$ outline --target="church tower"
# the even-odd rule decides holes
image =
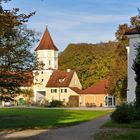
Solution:
[[[36,51],[36,55],[37,61],[41,63],[42,61],[43,65],[44,63],[43,70],[52,69],[58,69],[58,50],[54,44],[49,32],[46,26],[46,29],[40,42],[38,46],[35,50]]]

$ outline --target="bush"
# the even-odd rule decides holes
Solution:
[[[59,107],[63,106],[63,102],[61,101],[56,100],[52,100],[50,103],[49,107]]]
[[[139,116],[140,113],[139,112],[136,108],[135,105],[131,104],[123,104],[120,106],[118,106],[116,110],[111,114],[111,118],[114,122],[119,123],[129,123],[136,120],[140,119]]]

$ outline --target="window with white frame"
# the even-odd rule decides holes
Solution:
[[[51,89],[51,93],[57,93],[57,89]]]
[[[115,98],[116,97],[112,96],[106,95],[108,96],[105,96],[104,100],[105,98],[105,106],[109,106],[107,107],[111,106],[109,107],[114,106],[115,106],[116,102],[115,104]]]
[[[61,89],[61,93],[67,93],[67,89]]]

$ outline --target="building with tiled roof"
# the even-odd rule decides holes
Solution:
[[[86,93],[91,94],[99,94],[106,93],[106,89],[108,85],[108,80],[101,80],[100,82],[92,86],[87,88],[87,89],[81,91],[80,94],[88,94]]]
[[[68,69],[63,71],[58,69],[58,50],[54,44],[49,32],[47,28],[46,29],[38,46],[35,50],[36,52],[36,57],[37,63],[39,63],[43,64],[42,67],[36,69],[31,72],[24,72],[22,77],[26,77],[26,80],[23,80],[23,83],[19,83],[21,88],[24,89],[32,89],[34,94],[34,102],[42,103],[44,99],[45,100],[49,102],[53,100],[57,100],[62,101],[67,105],[72,106],[114,106],[114,101],[115,103],[114,97],[110,96],[107,95],[105,91],[108,84],[108,80],[103,80],[98,83],[95,85],[84,90],[82,90],[82,86],[75,70]],[[24,98],[24,96],[19,96],[19,98]]]
[[[58,50],[56,46],[55,46],[50,34],[46,26],[46,29],[39,44],[37,48],[35,49],[36,53],[37,62],[45,64],[44,65],[42,69],[44,69],[44,70],[52,68],[53,69],[58,69]]]
[[[75,71],[69,69],[64,71],[58,70],[58,50],[54,44],[49,32],[47,28],[46,29],[38,46],[35,50],[36,52],[37,62],[45,64],[44,65],[41,69],[35,70],[33,71],[34,81],[33,79],[34,87],[33,85],[34,93],[34,101],[37,102],[43,99],[48,100],[46,101],[59,100],[63,101],[66,103],[70,102],[72,106],[79,106],[79,94],[74,90],[77,89],[82,89],[82,87],[78,77]]]
[[[89,87],[86,89],[78,92],[81,98],[81,106],[89,106],[87,107],[96,106],[108,106],[112,107],[115,106],[115,100],[114,96],[111,96],[107,94],[107,92],[108,80],[106,79],[104,80],[99,81],[97,84],[96,84],[90,87]]]
[[[74,73],[76,71],[72,70],[68,71],[54,70],[52,74],[49,79],[48,83],[47,83],[46,87],[69,87],[71,81]]]

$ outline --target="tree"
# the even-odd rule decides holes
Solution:
[[[126,95],[127,83],[127,54],[126,49],[124,45],[120,43],[117,47],[115,51],[115,62],[112,68],[111,68],[109,80],[109,86],[107,91],[112,95],[115,95],[117,99],[117,103],[120,104],[120,102],[121,102],[126,99]]]
[[[126,24],[119,25],[118,29],[115,34],[119,44],[118,45],[115,52],[116,56],[115,54],[116,59],[115,63],[110,72],[109,85],[108,91],[109,93],[117,96],[119,101],[120,102],[125,99],[126,99],[127,83],[127,55],[126,46],[128,46],[128,43],[129,41],[126,35],[124,34],[132,28],[136,28],[139,32],[140,30],[140,10],[138,9],[139,14],[136,16],[130,18],[130,26],[129,26]]]
[[[84,89],[94,84],[103,79],[107,79],[109,77],[109,73],[112,66],[114,62],[114,51],[116,47],[114,47],[118,44],[115,42],[107,42],[109,43],[91,44],[84,43],[78,44],[69,44],[67,48],[59,56],[59,69],[65,70],[66,69],[70,68],[76,70],[76,71]],[[72,52],[74,53],[71,53]]]
[[[29,104],[31,103],[32,98],[34,94],[33,90],[31,89],[22,89],[21,91],[22,95],[26,98],[26,103]]]
[[[136,96],[136,106],[139,110],[140,108],[140,44],[139,42],[136,46],[136,58],[135,59],[132,67],[135,72],[136,76],[135,78],[136,84],[135,94]]]
[[[0,56],[0,92],[1,96],[10,95],[8,94],[13,95],[20,92],[19,86],[20,86],[22,81],[26,81],[28,77],[24,77],[24,72],[28,70],[32,70],[34,67],[35,57],[31,52],[32,47],[35,41],[39,41],[36,37],[37,33],[34,31],[27,28],[24,24],[24,23],[28,21],[29,18],[35,14],[35,12],[32,12],[27,15],[25,14],[17,14],[19,13],[19,9],[8,10],[4,10],[2,6],[0,6]]]
[[[17,26],[18,28],[18,26],[27,22],[28,22],[29,18],[35,14],[35,12],[31,12],[28,14],[23,14],[25,13],[19,14],[19,8],[14,8],[11,10],[7,10],[3,9],[2,4],[2,2],[7,2],[11,0],[0,0],[0,36],[3,36],[5,32],[6,32],[11,29]]]
[[[119,25],[118,29],[115,34],[119,44],[118,45],[115,52],[115,56],[116,60],[114,66],[113,66],[111,71],[110,72],[109,85],[108,91],[109,93],[117,96],[119,102],[124,101],[122,100],[126,99],[127,83],[127,53],[126,46],[128,46],[128,43],[129,41],[126,35],[124,34],[128,31],[133,27],[133,28],[137,28],[140,22],[140,17],[139,15],[137,16],[131,17],[130,21],[131,25],[129,26],[126,24]]]
[[[134,46],[136,46],[136,58],[135,59],[132,67],[135,72],[136,76],[135,78],[136,84],[135,92],[136,98],[136,106],[140,111],[140,43],[138,43]],[[140,34],[140,9],[138,9],[139,14],[135,17],[131,18],[132,25],[137,29]]]

